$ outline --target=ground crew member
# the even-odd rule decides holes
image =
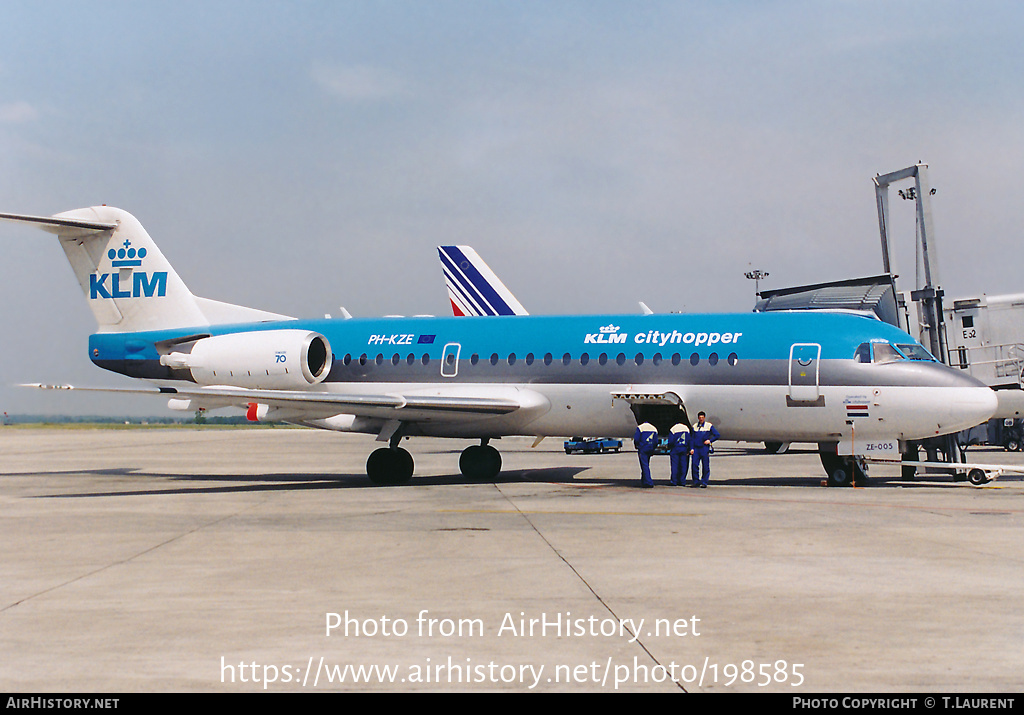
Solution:
[[[641,473],[641,488],[652,488],[654,484],[651,475],[649,464],[650,458],[654,453],[655,448],[659,441],[657,429],[651,424],[646,422],[639,425],[634,435],[634,444],[637,449]]]
[[[691,451],[690,438],[691,434],[689,426],[684,423],[678,423],[671,428],[668,443],[670,450],[670,459],[671,469],[670,484],[677,486],[685,486],[690,459]]]
[[[707,488],[710,474],[710,463],[709,456],[713,449],[711,445],[721,436],[712,424],[705,421],[705,414],[702,410],[698,415],[698,422],[694,425],[691,438],[692,450],[692,480],[691,487]],[[699,465],[703,465],[703,474],[699,477]]]

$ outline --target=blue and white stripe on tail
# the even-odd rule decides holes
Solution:
[[[461,316],[529,315],[527,311],[477,253],[474,249],[468,246],[439,246],[438,251],[454,316]]]

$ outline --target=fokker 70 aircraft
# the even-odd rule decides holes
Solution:
[[[818,312],[789,313],[459,317],[301,320],[193,296],[135,217],[117,208],[99,206],[46,217],[0,214],[0,218],[34,224],[57,235],[100,327],[89,339],[89,357],[100,367],[152,384],[128,391],[162,394],[178,409],[243,407],[252,420],[278,420],[331,430],[371,433],[387,445],[368,456],[367,476],[380,485],[406,482],[414,472],[413,457],[398,444],[409,435],[479,439],[458,460],[463,474],[470,479],[490,479],[500,472],[501,456],[488,441],[507,435],[562,436],[577,434],[632,435],[639,419],[664,429],[703,410],[726,439],[817,442],[831,483],[849,483],[857,472],[853,458],[868,445],[895,451],[905,442],[957,431],[986,421],[996,408],[996,396],[988,387],[935,361],[912,337],[888,324],[859,315]]]

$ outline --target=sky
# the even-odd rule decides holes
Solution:
[[[349,310],[355,316],[450,313],[435,246],[472,244],[532,314],[635,313],[641,300],[657,312],[749,311],[755,301],[750,269],[769,272],[762,289],[871,275],[883,271],[872,177],[925,161],[929,166],[939,282],[949,297],[1022,292],[1018,198],[1024,189],[1024,5],[1014,2],[843,1],[819,2],[662,2],[434,0],[155,3],[4,0],[0,39],[0,211],[44,215],[103,203],[135,214],[196,295],[302,317]],[[23,381],[123,387],[131,381],[92,366],[85,348],[95,324],[54,236],[30,227],[1,223],[0,409],[9,413],[170,414],[159,400],[42,393],[12,386]],[[896,271],[913,283],[914,213],[892,190]]]

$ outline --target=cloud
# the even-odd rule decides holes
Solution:
[[[38,111],[30,104],[24,100],[5,104],[0,104],[0,123],[9,124],[17,124],[29,122],[35,120],[38,116]]]
[[[404,96],[408,93],[402,80],[390,71],[366,65],[340,66],[315,63],[311,71],[312,79],[331,95],[347,101],[368,103],[386,101]]]

